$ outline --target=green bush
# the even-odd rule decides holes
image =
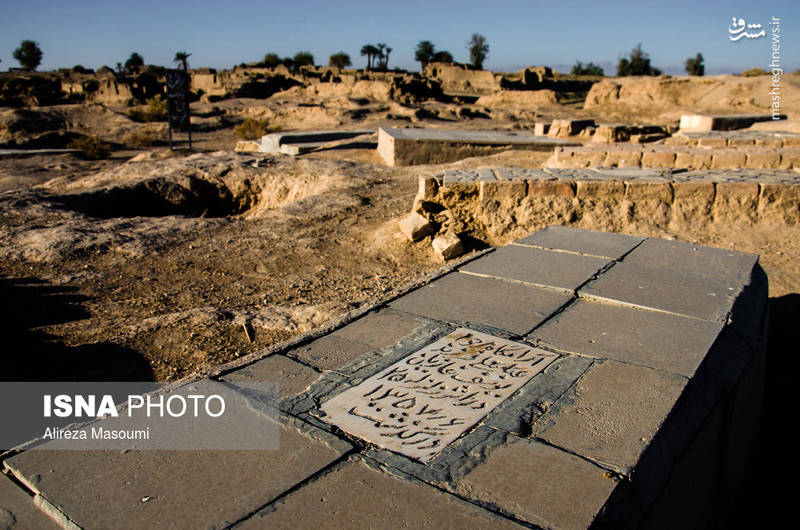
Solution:
[[[766,75],[769,73],[761,68],[753,68],[742,72],[742,74],[741,75],[745,77],[753,77],[762,75]]]
[[[156,131],[144,130],[140,131],[135,131],[125,136],[124,141],[125,145],[134,148],[147,148],[164,142],[163,134]]]
[[[70,142],[68,147],[81,150],[86,158],[95,159],[105,159],[110,155],[111,149],[110,145],[104,142],[95,136],[85,136]]]
[[[139,122],[154,122],[167,120],[167,101],[160,95],[156,95],[155,97],[148,99],[146,105],[132,108],[125,112],[127,116],[134,121]]]
[[[252,118],[247,118],[240,124],[233,129],[236,136],[243,140],[256,140],[269,133],[279,131],[281,127],[275,126],[270,127],[268,120],[260,120]]]

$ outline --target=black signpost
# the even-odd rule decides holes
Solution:
[[[173,128],[176,130],[186,130],[188,133],[188,139],[189,149],[191,149],[191,133],[189,103],[189,81],[187,72],[181,69],[166,69],[166,81],[168,108],[169,136],[170,150],[174,149],[172,135]]]

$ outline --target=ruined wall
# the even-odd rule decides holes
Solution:
[[[422,75],[439,83],[445,92],[467,94],[489,94],[500,90],[500,82],[497,76],[492,72],[487,70],[473,70],[464,65],[441,63],[429,63],[424,70]]]

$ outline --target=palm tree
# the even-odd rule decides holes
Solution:
[[[431,41],[423,40],[418,43],[415,52],[415,60],[421,63],[421,70],[424,70],[428,63],[432,62],[435,53],[435,46]]]
[[[382,43],[377,43],[376,45],[378,49],[377,52],[378,61],[377,62],[377,66],[379,69],[383,69],[384,59],[384,49],[386,48],[386,44]]]
[[[178,51],[175,55],[173,62],[177,64],[181,65],[184,72],[188,72],[188,59],[192,54],[185,51]]]
[[[380,52],[374,45],[370,44],[366,44],[361,48],[360,55],[363,56],[367,56],[367,70],[370,70],[372,67],[372,58],[378,56]]]
[[[389,55],[393,49],[393,48],[387,46],[386,49],[385,60],[383,64],[383,70],[388,70]]]

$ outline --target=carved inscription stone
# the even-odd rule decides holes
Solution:
[[[471,330],[460,328],[435,342],[411,354],[323,404],[321,408],[326,415],[322,419],[349,433],[381,447],[427,463],[450,443],[481,420],[493,409],[559,356],[554,353]]]

